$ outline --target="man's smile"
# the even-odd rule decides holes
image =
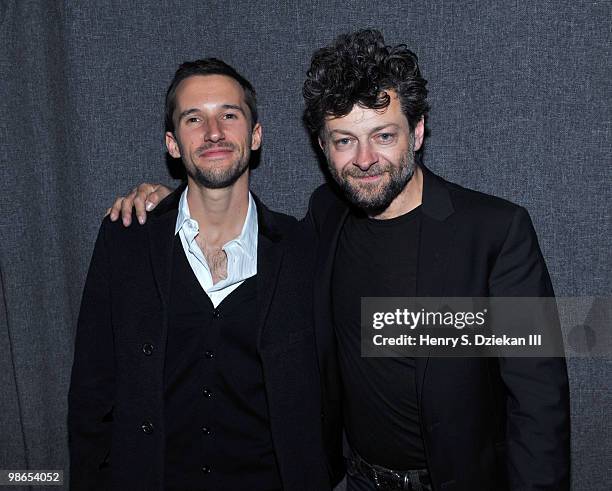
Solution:
[[[199,152],[199,157],[211,159],[215,159],[224,158],[233,153],[233,148],[229,147],[213,147]]]

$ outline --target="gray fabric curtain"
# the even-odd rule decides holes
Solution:
[[[431,111],[425,161],[437,173],[466,186],[505,197],[526,207],[531,213],[558,295],[611,295],[612,262],[610,257],[611,209],[610,1],[549,0],[532,2],[434,0],[429,2],[311,1],[97,1],[0,0],[0,125],[2,189],[0,200],[0,468],[67,469],[66,404],[76,319],[86,271],[101,218],[114,197],[144,179],[176,185],[167,168],[163,142],[163,97],[179,62],[206,56],[217,56],[236,66],[258,88],[264,135],[264,148],[252,187],[273,208],[302,217],[311,191],[324,179],[301,123],[301,85],[312,51],[345,31],[366,27],[381,28],[390,44],[403,42],[417,52],[430,90]],[[569,359],[573,425],[573,482],[575,490],[604,489],[612,476],[611,363],[609,359]]]

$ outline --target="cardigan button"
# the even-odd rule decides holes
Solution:
[[[142,423],[141,427],[142,431],[146,434],[152,434],[154,430],[154,427],[152,423],[148,421],[146,421]]]
[[[144,343],[142,347],[142,352],[147,356],[151,356],[153,352],[154,348],[154,346],[150,343]]]

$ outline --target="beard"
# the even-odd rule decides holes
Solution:
[[[200,185],[208,189],[219,189],[228,187],[235,183],[244,173],[248,167],[248,160],[242,161],[241,159],[237,159],[229,168],[223,169],[202,169],[198,167],[192,168],[190,167],[186,169],[187,174]]]
[[[383,212],[402,191],[406,186],[414,174],[415,168],[414,141],[411,137],[408,150],[400,156],[398,166],[390,163],[377,163],[371,166],[366,172],[353,165],[348,165],[339,173],[331,163],[327,155],[328,167],[333,178],[349,201],[355,206],[361,209],[369,215],[375,215]],[[388,180],[376,183],[365,183],[357,184],[350,178],[360,178],[388,174]]]
[[[234,184],[244,173],[247,169],[249,164],[249,154],[242,155],[235,158],[229,166],[219,167],[202,168],[192,163],[188,166],[185,162],[185,167],[187,175],[200,185],[208,189],[219,189],[228,187]],[[235,149],[234,145],[228,144],[217,144],[213,146]],[[211,148],[211,146],[205,146],[198,150],[198,154]]]

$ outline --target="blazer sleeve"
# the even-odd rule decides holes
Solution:
[[[96,242],[85,285],[78,321],[74,356],[68,402],[68,417],[70,468],[70,481],[72,490],[101,490],[110,488],[110,470],[108,461],[110,453],[113,403],[115,388],[114,363],[114,350],[111,309],[109,253],[105,236],[107,229],[104,221]]]
[[[550,490],[560,491],[569,489],[570,449],[570,425],[568,380],[565,359],[561,357],[535,358],[508,358],[499,359],[500,371],[507,393],[506,413],[507,419],[506,437],[507,469],[511,490]],[[554,292],[530,217],[524,208],[517,207],[502,247],[493,267],[489,283],[490,295],[500,297],[554,297]],[[558,328],[558,342],[562,343],[561,332]]]

